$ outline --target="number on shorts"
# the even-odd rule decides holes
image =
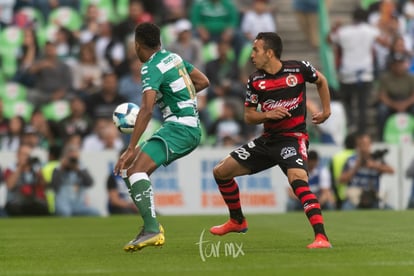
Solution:
[[[249,158],[250,157],[250,153],[244,148],[241,147],[241,148],[236,149],[235,151],[240,159],[245,160]]]

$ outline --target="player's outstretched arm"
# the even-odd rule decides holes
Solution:
[[[318,70],[317,75],[318,73],[318,78],[316,82],[315,82],[320,99],[322,107],[322,112],[317,112],[312,114],[312,122],[316,124],[320,124],[324,122],[324,121],[328,119],[331,113],[330,104],[330,96],[328,83],[325,76],[320,72]]]
[[[208,87],[209,85],[209,81],[207,77],[199,70],[196,68],[194,68],[189,75],[195,87],[196,91],[197,92],[198,92]]]

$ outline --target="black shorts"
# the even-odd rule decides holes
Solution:
[[[301,168],[307,171],[307,164],[308,136],[305,134],[294,134],[287,136],[279,136],[276,138],[268,138],[262,136],[236,149],[229,154],[242,165],[250,169],[251,170],[250,175],[278,165],[286,175],[287,173],[287,169],[292,168]]]

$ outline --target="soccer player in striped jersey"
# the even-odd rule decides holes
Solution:
[[[314,231],[315,239],[307,248],[330,248],[331,245],[325,232],[323,219],[319,202],[316,197],[309,189],[307,164],[308,138],[306,127],[306,82],[315,83],[321,101],[322,111],[312,114],[312,123],[319,124],[323,122],[330,116],[330,96],[326,78],[307,61],[281,60],[282,48],[282,40],[275,32],[263,32],[258,34],[253,44],[251,59],[257,70],[249,77],[245,103],[245,121],[249,124],[264,124],[264,131],[261,136],[234,150],[212,170],[219,189],[230,213],[230,218],[225,224],[211,227],[210,232],[216,235],[223,235],[230,232],[246,232],[248,227],[247,222],[242,212],[239,195],[239,189],[235,177],[259,172],[274,166],[278,165],[287,176],[289,182],[295,194],[303,205],[304,211]]]
[[[161,49],[160,34],[159,27],[151,23],[138,24],[135,30],[135,48],[137,56],[143,63],[141,71],[143,87],[142,101],[134,129],[127,149],[120,157],[114,169],[115,173],[121,175],[129,188],[131,196],[139,210],[144,222],[143,228],[136,237],[124,246],[125,251],[136,251],[148,246],[159,246],[165,243],[164,230],[157,220],[154,203],[154,197],[149,177],[159,166],[168,164],[192,152],[200,144],[201,132],[197,108],[196,93],[208,87],[209,82],[206,76],[198,69],[184,60],[177,54]],[[155,104],[159,106],[163,114],[164,120],[163,126],[159,129],[145,142],[140,146],[136,146],[152,116],[153,109]]]

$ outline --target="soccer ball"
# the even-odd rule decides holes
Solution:
[[[117,106],[114,111],[113,114],[113,121],[115,125],[121,133],[127,134],[131,134],[133,131],[137,115],[138,115],[139,110],[139,106],[133,103],[127,102],[129,103],[123,103]]]

